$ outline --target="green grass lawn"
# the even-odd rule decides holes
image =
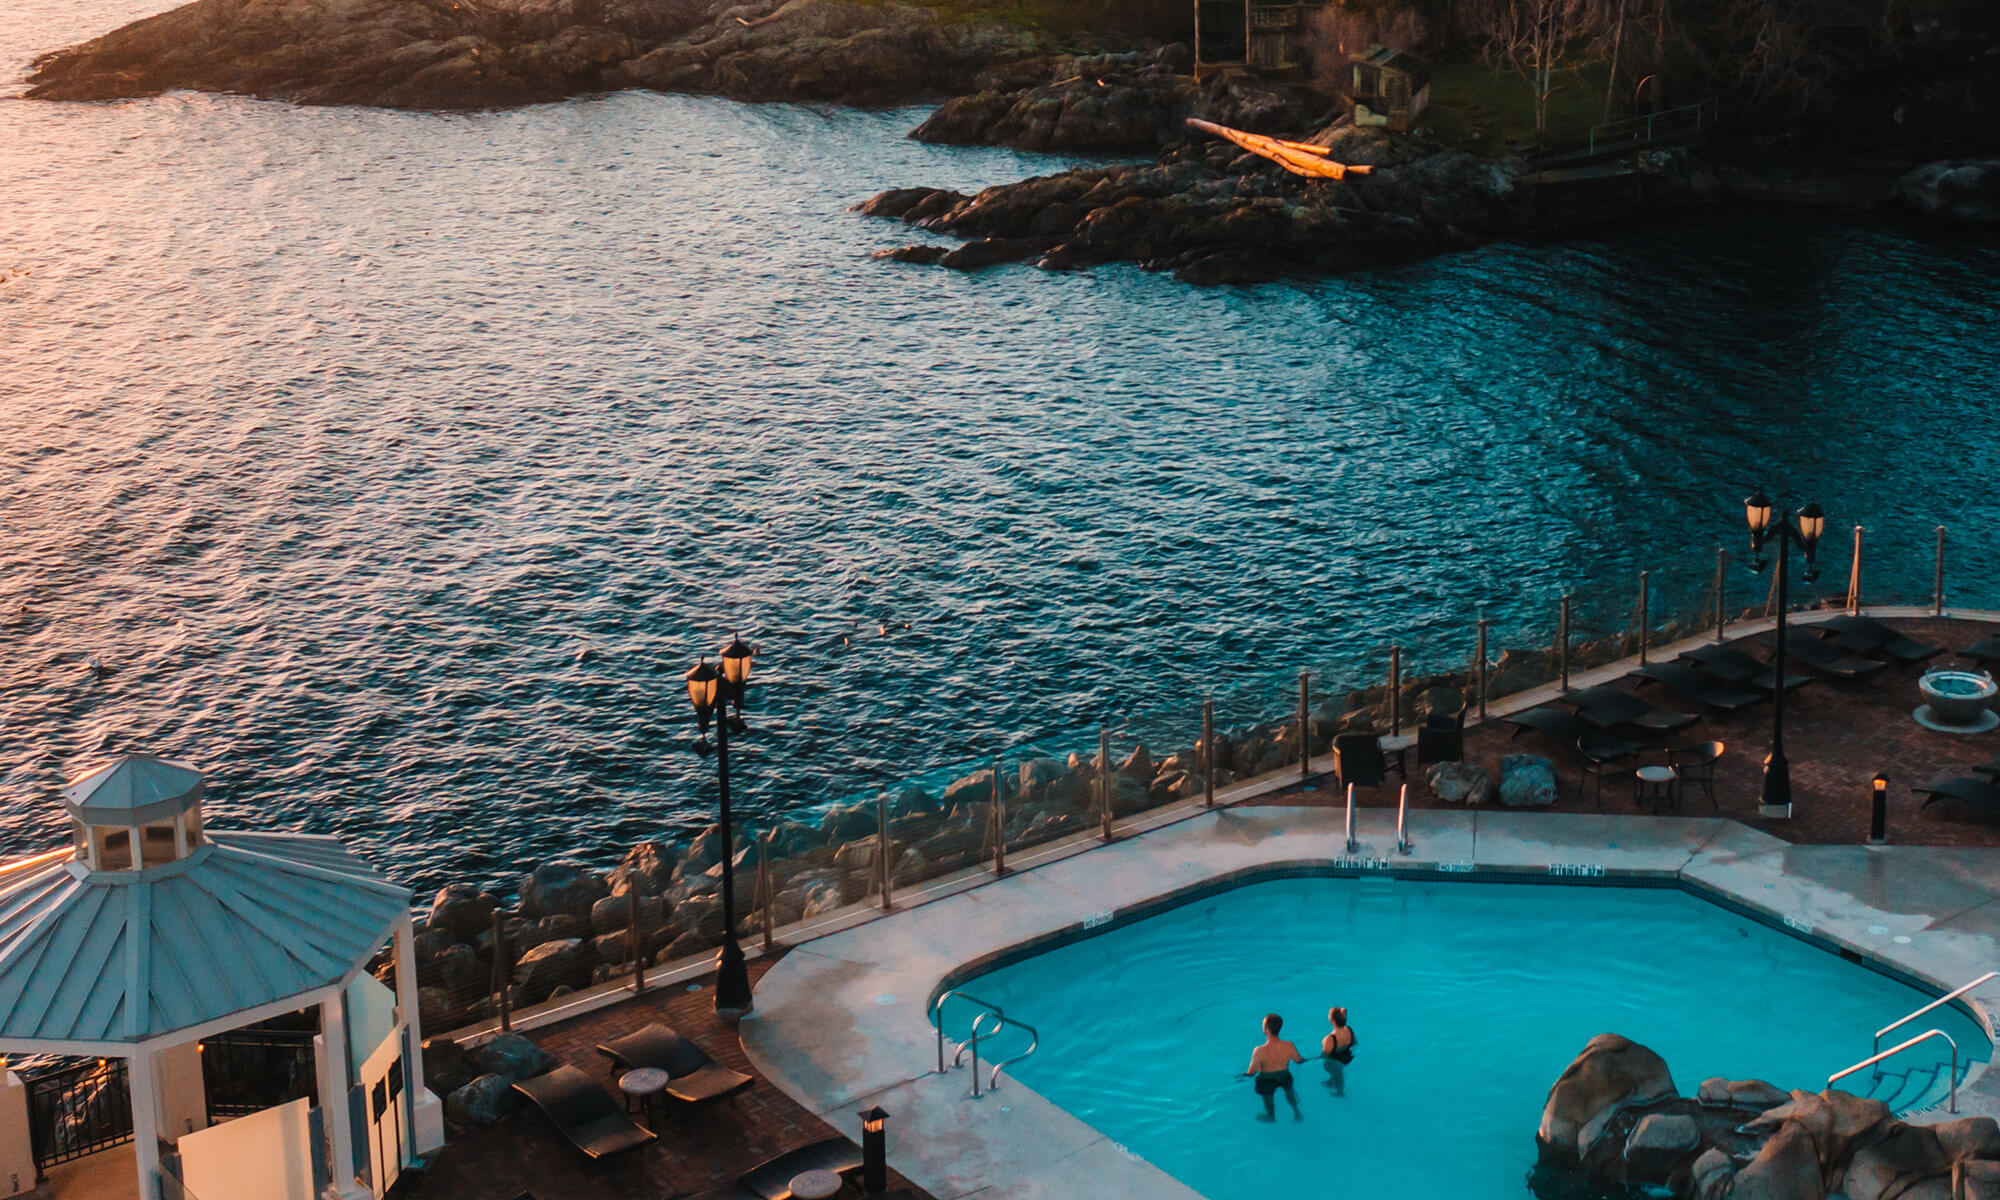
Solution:
[[[1533,147],[1534,138],[1533,94],[1527,80],[1510,68],[1473,61],[1453,61],[1434,66],[1430,105],[1423,122],[1447,142],[1481,154],[1496,154]],[[1603,121],[1605,68],[1597,67],[1587,71],[1559,73],[1549,103],[1548,144],[1556,146],[1585,141],[1591,127]]]

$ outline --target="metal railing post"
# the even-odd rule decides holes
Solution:
[[[1716,641],[1720,643],[1726,640],[1725,633],[1727,620],[1726,615],[1725,589],[1727,553],[1725,549],[1717,547],[1717,561],[1714,587],[1716,620]]]
[[[759,861],[757,885],[761,893],[762,944],[765,951],[772,951],[775,947],[774,927],[775,923],[774,884],[770,867],[774,830],[766,830],[759,837]]]
[[[1204,784],[1204,807],[1213,807],[1215,801],[1214,792],[1214,766],[1215,752],[1213,718],[1214,714],[1214,701],[1211,697],[1204,700],[1202,718],[1202,765]]]
[[[1407,807],[1408,783],[1401,784],[1399,795],[1397,827],[1397,849],[1400,855],[1408,855],[1413,851],[1407,835]]]
[[[628,943],[634,964],[633,979],[634,995],[642,995],[644,991],[644,940],[640,927],[639,892],[634,888],[627,893]]]
[[[1301,758],[1299,784],[1302,792],[1308,789],[1310,777],[1310,751],[1311,737],[1309,707],[1309,672],[1301,670],[1298,677],[1299,688],[1297,707],[1297,717]]]
[[[1101,836],[1103,841],[1108,843],[1114,839],[1110,781],[1111,771],[1109,756],[1109,737],[1108,728],[1100,727],[1099,782],[1101,817]]]
[[[1348,784],[1346,788],[1345,801],[1345,852],[1350,855],[1356,851],[1357,843],[1354,834],[1355,809],[1354,804],[1354,784]]]
[[[881,897],[881,909],[888,912],[893,908],[892,893],[892,881],[893,867],[890,861],[890,831],[887,792],[878,792],[877,803],[878,828],[877,833],[877,858]]]
[[[1400,736],[1401,716],[1401,656],[1400,647],[1392,647],[1390,651],[1389,705],[1391,737]]]
[[[1478,619],[1477,648],[1477,692],[1478,714],[1482,720],[1487,717],[1488,691],[1488,646],[1489,620],[1483,616]]]
[[[1558,645],[1560,680],[1559,687],[1561,692],[1568,692],[1570,688],[1569,646],[1572,596],[1566,593],[1560,599]]]
[[[1942,617],[1944,610],[1945,537],[1945,527],[1941,524],[1936,527],[1936,553],[1934,587],[1934,616]]]
[[[1003,790],[1001,780],[1001,759],[996,757],[993,764],[992,821],[995,851],[994,873],[996,877],[1005,875],[1007,871],[1005,859],[1005,828]]]
[[[492,981],[497,999],[501,1027],[503,1031],[511,1031],[511,1006],[509,993],[511,981],[511,964],[507,946],[503,911],[496,909],[492,917],[493,948],[492,969]]]
[[[1649,619],[1649,571],[1640,571],[1638,607],[1638,656],[1641,666],[1647,665],[1648,659],[1650,626]]]
[[[1861,583],[1862,577],[1863,527],[1858,524],[1853,527],[1853,548],[1847,604],[1848,615],[1858,615],[1861,607]]]

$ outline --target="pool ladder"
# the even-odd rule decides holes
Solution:
[[[1934,1028],[1902,1042],[1886,1051],[1880,1049],[1881,1040],[1889,1033],[1950,1002],[1979,986],[2000,977],[2000,972],[1988,972],[1875,1032],[1871,1056],[1829,1077],[1827,1083],[1828,1088],[1838,1080],[1870,1066],[1874,1066],[1899,1053],[1935,1038],[1945,1040],[1950,1052],[1950,1069],[1947,1111],[1956,1113],[1956,1089],[1959,1077],[1958,1064],[1958,1049],[1954,1040],[1941,1030]],[[1878,1082],[1884,1074],[1878,1069],[1873,1078]]]
[[[986,1091],[997,1090],[1003,1069],[1032,1055],[1040,1043],[1038,1031],[1029,1024],[1006,1016],[1000,1007],[963,991],[954,989],[940,994],[931,1007],[931,1015],[936,1029],[938,1074],[961,1066],[967,1053],[971,1055],[972,1083],[971,1098],[982,1097],[980,1075],[979,1042],[985,1038],[991,1038],[1011,1026],[1026,1032],[1029,1037],[1029,1045],[1019,1053],[987,1064],[990,1071]],[[982,1010],[974,1017],[967,1038],[956,1043],[950,1066],[946,1066],[944,1053],[946,1038],[941,1014],[945,1003],[954,997],[976,1005]]]

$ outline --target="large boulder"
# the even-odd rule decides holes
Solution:
[[[1729,1193],[1730,1200],[1824,1200],[1826,1194],[1822,1166],[1812,1135],[1797,1122],[1787,1121],[1769,1138],[1755,1157],[1736,1174]],[[1856,1195],[1850,1200],[1865,1200]],[[1866,1200],[1881,1200],[1877,1196]]]
[[[1155,763],[1146,746],[1142,743],[1137,745],[1134,749],[1118,767],[1118,772],[1144,783],[1150,783],[1157,770]]]
[[[1817,1159],[1826,1164],[1844,1163],[1857,1146],[1879,1139],[1885,1127],[1892,1122],[1892,1115],[1883,1102],[1829,1089],[1817,1094],[1794,1090],[1786,1102],[1764,1112],[1742,1127],[1749,1133],[1771,1133],[1787,1125],[1797,1126],[1812,1138]]]
[[[1654,1052],[1617,1034],[1606,1033],[1594,1037],[1551,1087],[1536,1137],[1543,1160],[1563,1165],[1576,1165],[1609,1121],[1623,1109],[1669,1098],[1678,1095],[1665,1062]]]
[[[634,846],[623,859],[606,877],[610,897],[621,897],[634,891],[643,896],[657,896],[668,886],[678,865],[678,857],[671,847],[656,841],[647,841]]]
[[[572,864],[554,863],[539,866],[524,878],[521,888],[520,912],[526,917],[535,918],[553,915],[566,915],[588,920],[592,905],[609,894],[609,887],[600,873]]]
[[[971,773],[951,782],[943,791],[942,806],[947,811],[957,811],[970,804],[985,805],[992,800],[994,772],[990,768]]]
[[[2000,1161],[1978,1160],[1963,1163],[1960,1169],[1960,1181],[1961,1191],[1958,1200],[2000,1200]]]
[[[581,938],[572,937],[540,943],[529,950],[514,967],[513,980],[528,998],[528,1003],[536,1003],[546,999],[559,987],[580,987],[588,982],[591,960]]]
[[[1476,764],[1464,762],[1441,762],[1430,767],[1427,774],[1432,793],[1442,802],[1451,803],[1478,804],[1491,802],[1496,794],[1494,784],[1484,768]]]
[[[872,802],[858,802],[848,806],[834,806],[823,815],[819,827],[824,843],[834,845],[876,832],[877,816]]]
[[[1654,1113],[1640,1118],[1628,1137],[1623,1152],[1629,1182],[1665,1183],[1675,1167],[1699,1149],[1702,1141],[1700,1128],[1692,1118],[1685,1115]]]
[[[1546,807],[1555,804],[1558,797],[1556,773],[1549,760],[1540,756],[1520,754],[1504,756],[1501,763],[1502,778],[1499,787],[1499,801],[1507,807]]]
[[[503,1077],[510,1080],[528,1079],[544,1074],[559,1065],[558,1060],[522,1035],[510,1032],[501,1034],[469,1052],[466,1057],[471,1066],[483,1075]]]
[[[1688,1200],[1726,1200],[1736,1172],[1735,1163],[1727,1154],[1715,1148],[1708,1148],[1697,1157],[1690,1168],[1688,1183]]]
[[[432,960],[429,967],[433,975],[432,985],[442,989],[455,1003],[469,1003],[490,986],[490,972],[471,946],[453,945]]]
[[[1849,1161],[1845,1176],[1844,1191],[1849,1200],[1895,1200],[1906,1195],[1912,1186],[1924,1180],[1948,1175],[1951,1165],[1937,1134],[1931,1128],[1897,1123],[1880,1140],[1857,1150]]]
[[[1730,1081],[1717,1076],[1703,1081],[1698,1090],[1697,1099],[1702,1105],[1712,1107],[1753,1108],[1762,1111],[1789,1102],[1790,1094],[1762,1080]]]
[[[519,1103],[519,1095],[513,1091],[511,1078],[497,1074],[481,1075],[448,1094],[445,1101],[445,1116],[451,1123],[461,1126],[486,1126],[497,1122]]]
[[[1023,760],[1017,767],[1018,791],[1022,801],[1038,801],[1044,798],[1053,784],[1064,774],[1066,767],[1060,760],[1043,757]]]
[[[434,897],[426,924],[428,930],[447,930],[457,941],[472,942],[482,930],[489,928],[495,905],[493,897],[464,882],[445,885]]]
[[[2000,160],[1969,160],[1961,159],[1926,164],[1902,176],[1895,185],[1895,195],[1907,206],[1925,214],[1960,223],[1985,225],[2000,224]]]
[[[1953,1162],[1980,1160],[2000,1162],[2000,1125],[1994,1118],[1984,1116],[1959,1118],[1930,1126],[1939,1143],[1941,1151]]]

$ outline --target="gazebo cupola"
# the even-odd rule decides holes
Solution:
[[[61,792],[73,826],[75,861],[90,872],[149,870],[186,859],[203,845],[201,809],[204,776],[191,765],[141,754],[127,754],[74,780]]]

